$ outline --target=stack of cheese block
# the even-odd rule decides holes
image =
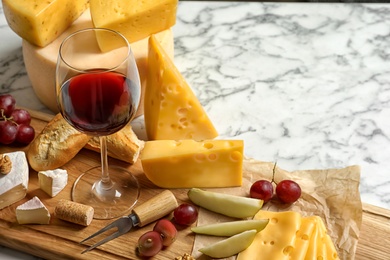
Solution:
[[[27,72],[35,92],[40,101],[54,112],[58,112],[55,91],[55,71],[59,48],[63,39],[77,30],[94,27],[102,27],[116,30],[123,34],[129,40],[137,64],[143,90],[145,87],[146,79],[148,48],[148,36],[154,34],[168,54],[173,58],[173,38],[171,27],[175,24],[176,18],[177,0],[161,0],[157,1],[151,0],[144,1],[132,0],[109,0],[105,1],[95,0],[60,0],[38,1],[12,0],[3,0],[4,13],[9,25],[23,40],[23,56]],[[143,114],[143,106],[140,106],[136,116]]]

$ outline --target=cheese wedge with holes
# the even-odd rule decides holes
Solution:
[[[196,141],[190,139],[181,141],[167,140],[147,141],[140,157],[144,173],[151,182],[160,187],[167,188],[217,187],[222,187],[241,186],[242,182],[243,144],[243,140],[218,140]]]
[[[247,259],[258,260],[267,260],[271,259],[276,260],[285,260],[290,259],[290,255],[292,254],[296,240],[296,234],[300,227],[301,223],[301,216],[299,213],[291,211],[283,212],[275,212],[260,210],[254,217],[254,219],[269,219],[269,222],[265,229],[258,233],[257,234],[251,246],[250,246],[245,250],[238,254],[237,260],[243,260]]]
[[[3,155],[8,155],[12,163],[12,167],[9,173],[5,175],[0,175],[0,209],[4,208],[14,203],[19,201],[25,197],[27,192],[28,187],[29,175],[29,169],[28,164],[25,153],[21,151],[16,151],[18,152],[6,153]]]
[[[38,197],[35,196],[30,200],[20,205],[16,208],[16,217],[19,224],[49,224],[51,216],[48,210],[44,204],[40,201]]]
[[[48,0],[44,1],[34,0],[3,0],[4,14],[11,29],[18,35],[32,44],[42,47],[46,46],[55,39],[73,23],[88,7],[88,0]]]
[[[56,101],[55,86],[55,71],[59,48],[62,41],[70,34],[78,30],[93,27],[89,8],[63,33],[56,39],[54,41],[43,48],[34,45],[25,40],[22,42],[22,46],[24,62],[29,78],[35,93],[41,102],[47,107],[55,113],[58,113],[58,106]],[[141,101],[135,117],[137,117],[143,114],[143,102],[144,90],[146,86],[146,82],[148,63],[148,37],[131,44],[132,51],[135,58],[140,76],[141,84]],[[171,29],[168,29],[156,34],[157,40],[163,47],[169,57],[173,58],[174,52],[173,34]]]
[[[153,34],[149,39],[149,66],[147,80],[147,85],[145,91],[144,109],[145,125],[146,130],[149,140],[157,140],[168,139],[179,140],[184,139],[205,140],[215,138],[218,134],[199,101],[190,87],[178,70],[170,57],[166,53]]]
[[[178,0],[142,0],[90,0],[90,8],[94,27],[103,28],[108,28],[119,32],[125,36],[130,43],[140,40],[147,37],[152,34],[157,33],[170,28],[176,23],[176,13]],[[110,45],[110,43],[103,40],[99,41],[101,46]]]
[[[40,188],[51,197],[55,197],[58,193],[64,189],[67,184],[68,179],[68,175],[66,170],[60,169],[54,169],[56,170],[39,171],[38,174],[38,179]]]

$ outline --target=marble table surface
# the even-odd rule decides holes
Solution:
[[[363,202],[390,209],[390,5],[379,4],[290,3],[227,2],[179,2],[177,23],[173,28],[175,38],[175,64],[186,78],[217,128],[221,138],[240,139],[245,140],[245,154],[258,160],[278,162],[278,166],[287,170],[338,168],[356,164],[361,166],[361,197]],[[46,112],[51,112],[42,105],[33,92],[23,62],[20,38],[9,29],[0,4],[0,93],[13,93],[19,105]],[[0,259],[32,259],[36,258],[0,246]]]

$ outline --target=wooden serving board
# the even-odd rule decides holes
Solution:
[[[100,157],[98,153],[83,149],[76,157],[62,168],[66,169],[69,175],[68,184],[65,189],[52,199],[39,188],[37,174],[34,170],[30,169],[30,176],[28,192],[24,199],[10,206],[0,210],[0,244],[18,250],[47,259],[137,259],[135,248],[138,238],[145,232],[153,228],[153,224],[140,228],[136,228],[126,234],[103,245],[85,254],[80,253],[87,247],[78,243],[83,239],[114,220],[93,220],[90,226],[84,227],[57,219],[53,213],[57,202],[61,199],[70,199],[71,186],[76,178],[84,171],[100,163]],[[363,208],[363,221],[356,259],[361,260],[373,259],[378,260],[390,260],[390,210],[388,210],[365,204]],[[19,225],[16,220],[15,211],[16,207],[37,195],[47,207],[52,215],[50,225]],[[179,229],[178,240],[169,247],[158,254],[152,259],[172,259],[185,253],[191,253],[194,237],[189,228]],[[162,191],[148,180],[143,173],[139,162],[131,166],[118,160],[110,159],[109,163],[126,167],[136,175],[142,188],[138,204],[142,203]],[[32,117],[32,124],[38,134],[46,124],[50,120],[51,116],[37,112],[31,111]],[[186,194],[188,189],[172,189],[179,203],[189,201]],[[27,151],[27,147],[0,146],[0,153],[22,150]],[[103,236],[91,241],[88,245],[100,240]]]

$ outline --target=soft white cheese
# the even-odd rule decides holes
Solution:
[[[11,172],[5,175],[0,175],[0,209],[4,208],[24,198],[27,192],[28,186],[29,176],[29,172],[28,163],[24,152],[20,151],[16,151],[18,152],[6,153],[3,155],[8,155],[12,163],[12,167]]]
[[[39,184],[40,188],[50,196],[53,197],[57,195],[60,191],[62,191],[67,184],[68,176],[67,171],[62,169],[54,169],[56,170],[39,171],[38,174]]]
[[[16,217],[19,224],[49,224],[50,220],[50,214],[48,210],[44,204],[40,201],[38,197],[35,196],[30,200],[20,205],[16,208]]]

